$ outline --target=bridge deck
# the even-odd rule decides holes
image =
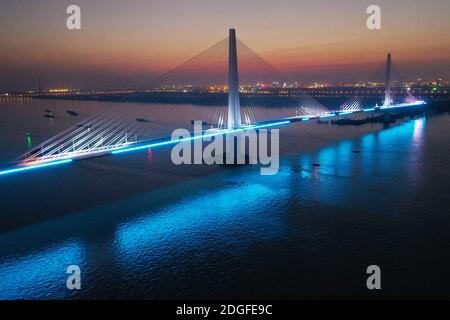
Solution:
[[[395,105],[369,108],[358,110],[350,110],[331,112],[326,114],[314,115],[305,115],[286,118],[250,125],[237,129],[212,129],[205,131],[203,135],[193,136],[183,139],[173,140],[169,137],[145,140],[136,142],[120,141],[116,144],[64,153],[51,154],[44,157],[33,157],[31,161],[23,161],[12,167],[1,170],[0,175],[6,175],[69,163],[75,160],[81,160],[100,156],[121,154],[150,148],[154,148],[176,144],[181,142],[237,133],[252,129],[257,129],[270,128],[285,125],[296,122],[307,121],[324,118],[330,118],[368,112],[388,112],[394,110],[421,107],[425,106],[426,102],[422,101],[418,101],[413,103],[404,103]]]

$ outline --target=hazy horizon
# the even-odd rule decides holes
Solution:
[[[42,88],[61,87],[90,88],[140,87],[159,74],[176,66],[226,37],[229,27],[235,27],[239,38],[280,71],[301,82],[327,81],[331,82],[369,80],[376,68],[383,63],[387,52],[392,52],[396,65],[400,68],[404,79],[420,78],[430,80],[440,77],[450,79],[450,23],[448,19],[450,4],[448,0],[421,1],[417,0],[377,1],[382,10],[382,30],[369,31],[366,27],[366,7],[376,2],[366,0],[318,1],[282,0],[275,2],[267,0],[252,1],[156,0],[149,1],[135,0],[125,2],[117,0],[63,1],[52,0],[18,1],[7,0],[0,3],[0,43],[2,47],[0,54],[0,90],[35,90],[40,79]],[[66,30],[66,7],[72,4],[80,4],[82,15],[82,29],[73,31]]]

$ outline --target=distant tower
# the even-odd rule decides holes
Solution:
[[[39,73],[38,76],[37,90],[38,94],[42,94],[43,90],[42,87],[42,83],[41,78],[42,80],[42,74]]]
[[[391,58],[391,54],[390,52],[387,56],[386,71],[386,86],[385,97],[383,105],[384,107],[392,105],[391,88],[391,68],[392,62]]]
[[[238,62],[237,59],[236,34],[235,29],[229,29],[229,68],[228,91],[228,118],[227,125],[228,129],[233,129],[242,127],[241,126],[240,101],[239,92]]]

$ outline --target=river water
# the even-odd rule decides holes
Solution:
[[[351,127],[299,123],[280,129],[280,172],[274,176],[261,176],[258,166],[229,167],[200,165],[176,166],[170,162],[170,148],[93,159],[0,178],[0,299],[139,298],[160,299],[181,298],[450,298],[450,203],[448,195],[450,176],[450,115],[440,114],[407,119],[387,128],[379,124]],[[0,163],[6,165],[28,149],[26,133],[30,132],[35,145],[92,114],[117,108],[117,104],[107,102],[24,100],[0,101]],[[366,287],[366,267],[374,264],[380,266],[382,273],[382,291],[369,291]],[[70,264],[81,267],[82,289],[73,291],[66,289],[67,268]],[[51,108],[56,116],[52,121],[42,116],[45,108]],[[80,114],[77,118],[66,115],[66,109],[76,109]],[[180,116],[178,123],[189,125],[191,121]],[[124,104],[120,108],[133,108],[133,104]],[[194,110],[196,106],[175,106]]]

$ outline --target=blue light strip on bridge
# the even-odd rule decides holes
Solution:
[[[244,128],[237,129],[231,130],[226,130],[215,133],[203,135],[189,137],[189,138],[173,140],[165,141],[141,146],[133,147],[112,151],[111,154],[117,154],[135,151],[145,149],[153,148],[166,145],[175,144],[187,141],[191,141],[206,138],[222,135],[240,132],[251,129],[259,129],[282,125],[291,123],[287,120],[283,121],[265,124],[252,126]]]
[[[33,165],[16,168],[2,171],[0,171],[0,175],[4,175],[11,174],[19,172],[32,170],[46,167],[58,165],[72,162],[72,159],[66,159],[64,160],[56,161],[44,163],[43,164]]]
[[[385,106],[380,107],[380,110],[385,110],[401,108],[405,107],[420,106],[426,105],[426,102],[424,101],[415,101],[417,102],[409,103],[403,103],[395,105]]]
[[[179,143],[185,141],[189,141],[222,135],[240,132],[251,129],[259,129],[282,125],[291,123],[290,119],[271,123],[250,126],[243,128],[231,130],[222,130],[215,133],[198,136],[194,136],[189,138],[176,140],[170,140],[157,143],[148,144],[143,146],[131,147],[116,150],[111,152],[111,154],[118,154],[128,152],[155,147]],[[303,121],[320,118],[328,118],[352,113],[365,112],[374,112],[405,107],[424,106],[428,103],[424,101],[417,101],[413,103],[404,103],[385,107],[371,108],[350,112],[332,113],[327,115],[306,117],[301,119]],[[48,162],[34,165],[24,166],[14,168],[0,171],[0,176],[47,167],[73,162],[72,158],[62,160]]]

